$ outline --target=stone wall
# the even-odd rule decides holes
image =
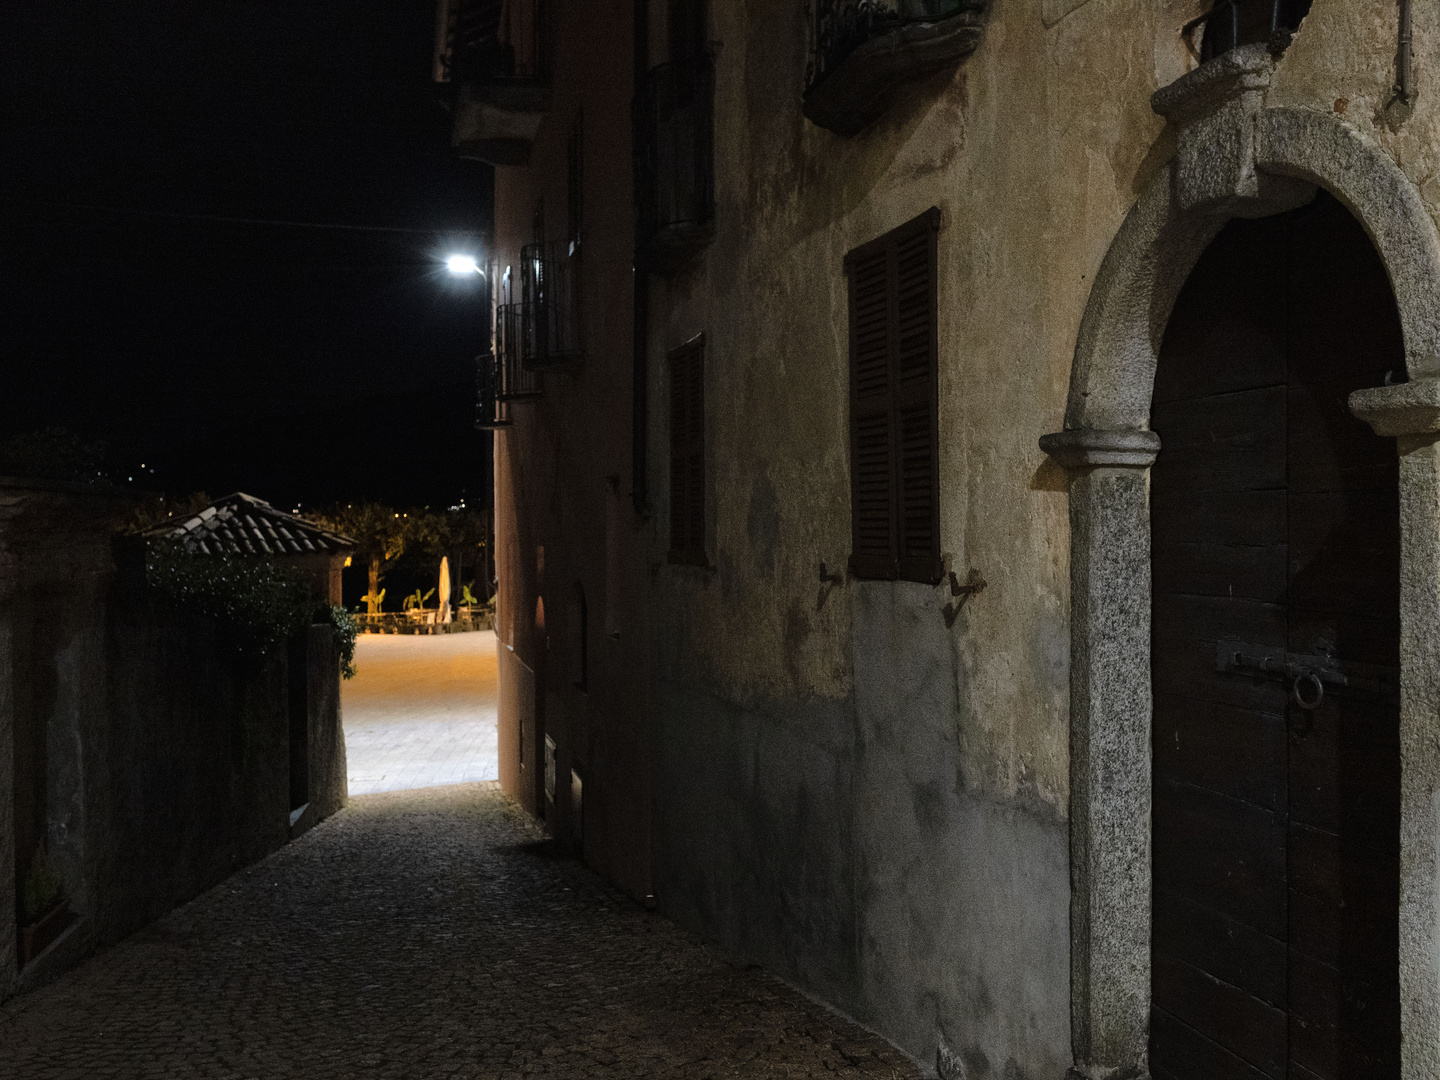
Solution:
[[[111,944],[288,841],[290,833],[288,672],[284,654],[260,660],[241,655],[228,635],[209,620],[155,605],[144,588],[142,554],[114,536],[136,504],[127,496],[6,480],[0,487],[0,742],[0,880],[0,997],[44,981],[97,945]],[[314,821],[335,811],[345,799],[344,753],[338,703],[338,656],[329,627],[313,627],[308,636],[310,771]],[[78,919],[50,949],[16,974],[16,859],[28,861],[40,843]]]

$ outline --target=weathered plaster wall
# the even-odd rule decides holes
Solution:
[[[941,1038],[980,1076],[1061,1076],[1069,1062],[1066,496],[1064,477],[1045,463],[1035,439],[1058,424],[1087,284],[1135,193],[1134,183],[1163,124],[1150,111],[1160,25],[1150,3],[1086,4],[1047,30],[1038,5],[996,3],[982,46],[957,74],[920,87],[869,131],[846,141],[805,122],[799,112],[804,60],[803,15],[777,19],[772,4],[714,10],[714,35],[721,43],[717,98],[717,238],[694,269],[663,285],[655,310],[653,439],[664,445],[664,349],[706,332],[714,571],[661,568],[655,593],[656,669],[670,674],[663,707],[657,708],[657,892],[663,905],[828,997],[932,1064]],[[942,549],[959,578],[975,567],[989,584],[947,627],[948,588],[875,581],[822,587],[818,566],[844,567],[850,549],[845,252],[934,205],[939,206]],[[724,844],[684,844],[706,808],[729,803]],[[655,461],[655,561],[664,552],[664,461]],[[725,880],[749,882],[744,900],[725,898]]]
[[[552,104],[541,125],[527,166],[496,169],[496,257],[512,270],[518,300],[520,247],[532,241],[538,209],[549,241],[567,241],[567,148],[572,126],[583,110],[583,205],[580,244],[583,363],[571,372],[545,373],[541,399],[512,406],[514,424],[496,434],[496,510],[503,641],[515,653],[501,660],[500,765],[502,783],[536,811],[555,835],[571,835],[570,774],[583,777],[584,858],[639,900],[650,893],[650,830],[647,624],[650,550],[631,496],[631,430],[634,210],[631,173],[632,9],[629,0],[607,0],[597,5],[557,5]],[[537,790],[543,733],[557,741],[557,801],[552,807]],[[577,687],[581,630],[577,589],[583,592],[588,663],[587,685]],[[525,771],[517,764],[521,714],[527,726]],[[537,600],[544,604],[545,634],[533,633]],[[538,705],[544,731],[535,730]]]
[[[338,644],[329,624],[318,624],[309,628],[307,635],[307,695],[309,806],[308,817],[313,821],[323,820],[344,807],[348,799],[348,778],[341,703]],[[337,567],[341,560],[332,560]]]
[[[0,940],[0,996],[40,984],[97,943],[113,943],[286,842],[290,835],[288,676],[284,654],[262,661],[237,654],[234,641],[208,620],[154,604],[145,590],[140,552],[114,543],[116,531],[135,507],[130,497],[7,481],[0,489],[0,747]],[[17,787],[27,793],[27,814],[38,813],[33,841],[43,844],[79,922],[15,980],[15,858],[33,855],[15,848]],[[319,820],[343,805],[347,787],[338,703],[338,654],[332,631],[325,625],[310,628],[307,661],[311,797],[310,821]],[[13,761],[11,732],[23,725],[28,743],[24,762]]]
[[[981,47],[954,77],[932,80],[861,136],[843,141],[800,118],[804,16],[763,3],[714,7],[711,34],[718,41],[716,241],[691,269],[657,286],[652,315],[651,442],[665,445],[664,351],[705,332],[712,570],[661,566],[655,586],[657,889],[661,905],[849,1009],[931,1062],[938,1032],[978,1076],[1060,1076],[1069,1060],[1068,703],[1068,480],[1036,447],[1037,436],[1062,427],[1072,356],[1093,277],[1130,206],[1173,154],[1173,141],[1149,96],[1194,66],[1178,30],[1208,2],[996,3]],[[818,568],[843,566],[849,547],[844,252],[936,204],[940,209],[942,547],[960,578],[974,566],[990,585],[946,628],[948,590],[879,582],[821,586]],[[1434,187],[1439,140],[1423,105],[1395,136],[1376,117],[1393,81],[1394,4],[1319,0],[1276,75],[1271,101],[1361,114],[1419,184]],[[664,562],[666,466],[652,458],[653,561]],[[1424,58],[1436,16],[1417,12],[1417,54]]]
[[[1101,262],[1139,194],[1167,169],[1176,136],[1151,109],[1151,95],[1195,66],[1179,28],[1212,5],[1202,0],[995,0],[981,47],[958,72],[917,87],[866,133],[844,140],[805,122],[799,110],[806,51],[803,7],[754,0],[710,7],[716,62],[716,239],[691,267],[669,279],[650,278],[647,516],[614,513],[628,499],[629,399],[628,249],[613,247],[584,373],[546,378],[546,397],[501,437],[497,485],[519,516],[508,572],[514,608],[525,617],[546,597],[550,707],[576,735],[570,752],[635,768],[650,754],[654,890],[661,908],[871,1023],[929,1063],[943,1041],[976,1077],[1060,1077],[1071,1062],[1069,479],[1035,444],[1062,426],[1079,328]],[[976,568],[989,584],[947,624],[948,589],[904,583],[821,583],[820,567],[843,568],[849,551],[845,252],[933,206],[943,211],[939,243],[942,548],[958,577]],[[1435,209],[1440,203],[1440,115],[1427,87],[1440,13],[1416,5],[1418,108],[1396,132],[1385,125],[1396,40],[1394,0],[1319,0],[1280,65],[1266,103],[1336,113],[1393,156]],[[706,334],[707,568],[668,566],[666,351]],[[587,107],[629,88],[572,52],[557,65],[557,97],[528,170],[499,170],[497,250],[519,252],[537,200],[563,207],[563,138],[581,85]],[[593,688],[582,707],[557,680],[567,643],[563,589],[581,579],[608,633],[591,644],[602,678],[649,687],[649,703]],[[618,171],[606,185],[587,185],[587,211],[629,213],[629,189]],[[630,706],[649,711],[646,725],[592,742]],[[547,549],[543,581],[529,566],[537,545]]]

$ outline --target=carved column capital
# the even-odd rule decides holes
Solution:
[[[1161,447],[1159,436],[1153,431],[1077,429],[1045,435],[1039,441],[1040,448],[1062,467],[1068,470],[1096,467],[1149,468],[1153,463]]]
[[[1378,436],[1419,436],[1440,433],[1440,378],[1427,378],[1401,384],[1357,390],[1349,396],[1348,403],[1353,414],[1370,425]]]

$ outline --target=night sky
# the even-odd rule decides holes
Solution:
[[[11,0],[0,17],[0,215],[0,437],[58,425],[107,444],[107,472],[121,482],[174,493],[244,490],[287,508],[367,498],[405,505],[477,504],[487,488],[489,435],[474,430],[474,358],[486,337],[481,290],[445,275],[437,260],[450,250],[476,250],[490,230],[492,180],[488,167],[452,156],[443,88],[430,82],[434,0],[87,0]],[[309,228],[293,222],[364,228]]]

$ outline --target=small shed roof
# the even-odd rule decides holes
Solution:
[[[280,511],[261,499],[242,493],[236,493],[218,500],[196,514],[176,523],[168,522],[147,531],[146,537],[178,539],[187,551],[208,554],[238,553],[275,556],[341,554],[354,546],[354,541],[297,516]]]

